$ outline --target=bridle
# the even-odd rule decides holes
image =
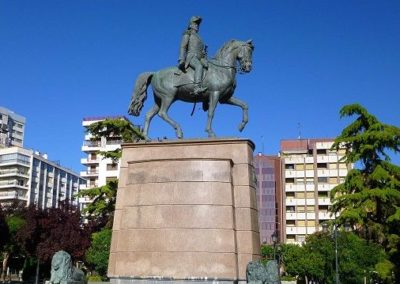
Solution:
[[[245,74],[246,72],[244,71],[242,66],[243,66],[249,63],[249,60],[236,60],[235,63],[237,64],[233,65],[228,65],[230,64],[222,65],[217,63],[215,63],[221,61],[214,58],[213,58],[207,62],[209,62],[211,64],[218,67],[226,69],[234,69],[235,71],[236,72],[240,74]],[[250,46],[246,43],[239,46],[237,47]],[[222,63],[224,63],[223,61]]]

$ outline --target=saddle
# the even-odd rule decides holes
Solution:
[[[174,74],[173,83],[174,81],[174,86],[178,88],[181,87],[187,86],[191,88],[194,86],[194,70],[190,67],[183,71],[180,69],[176,67],[173,73]],[[203,71],[202,78],[202,82],[204,79],[208,71],[208,68],[204,68]]]

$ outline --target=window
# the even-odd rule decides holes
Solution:
[[[327,163],[317,163],[317,168],[320,169],[327,169]]]
[[[304,178],[296,178],[295,182],[296,180],[296,184],[304,184]]]
[[[295,207],[293,206],[286,206],[286,212],[294,213],[295,211]]]
[[[327,150],[325,149],[317,149],[317,155],[326,155],[327,154]]]
[[[269,175],[273,174],[273,168],[262,168],[262,174],[269,174]]]
[[[315,220],[308,220],[307,222],[307,226],[311,227],[315,227]]]
[[[291,198],[295,196],[295,193],[293,192],[286,192],[286,197],[287,197]]]
[[[306,198],[309,199],[313,199],[314,197],[314,192],[307,192],[306,194]]]
[[[285,164],[285,169],[289,169],[290,170],[294,169],[294,164]]]
[[[295,226],[295,220],[287,220],[286,223],[287,226]]]
[[[318,177],[318,182],[321,183],[327,183],[328,182],[328,178],[326,177]]]
[[[304,168],[304,164],[296,164],[295,167],[296,170],[304,170],[305,166]]]
[[[115,176],[113,177],[106,177],[106,182],[113,181],[119,179]]]
[[[335,177],[329,177],[329,183],[332,184],[337,184],[338,183],[338,179]]]
[[[307,205],[307,212],[311,213],[309,212],[315,212],[315,206],[313,205]]]
[[[305,165],[306,170],[313,170],[313,164],[309,163],[311,164],[306,164],[306,167]]]
[[[300,213],[304,213],[305,211],[305,206],[297,206],[297,212]]]
[[[113,170],[117,170],[118,168],[118,164],[114,163],[109,163],[111,164],[107,164],[107,170],[109,171]]]
[[[285,183],[294,183],[294,178],[286,178],[285,181]]]
[[[339,169],[347,169],[347,165],[344,163],[339,163]]]
[[[295,197],[298,198],[304,199],[305,195],[304,192],[296,192]]]
[[[328,168],[331,169],[337,169],[338,167],[339,166],[335,163],[330,163],[329,165],[328,163]]]
[[[328,192],[326,192],[320,191],[322,192],[318,192],[318,197],[321,198],[327,198],[328,196]]]
[[[297,226],[304,227],[305,227],[305,220],[298,220],[297,222]]]

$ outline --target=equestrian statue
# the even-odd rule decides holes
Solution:
[[[147,96],[148,85],[152,85],[155,103],[151,109],[146,113],[143,131],[145,138],[149,140],[148,133],[151,120],[157,114],[175,129],[177,138],[183,138],[183,133],[179,124],[169,117],[167,112],[173,102],[179,100],[191,103],[202,103],[204,111],[209,111],[205,130],[210,138],[216,136],[211,127],[217,103],[237,106],[242,109],[242,120],[239,126],[239,131],[243,130],[248,121],[248,107],[246,103],[233,96],[236,85],[236,73],[249,73],[252,68],[252,55],[254,48],[251,40],[245,41],[231,40],[226,43],[217,52],[214,58],[207,60],[206,46],[198,34],[201,17],[195,16],[190,19],[188,29],[184,32],[181,42],[179,55],[178,66],[166,68],[156,72],[147,72],[140,74],[136,81],[128,111],[130,115],[139,116]]]

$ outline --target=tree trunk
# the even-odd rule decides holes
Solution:
[[[9,256],[10,258],[10,253],[8,252],[3,252],[3,257],[2,268],[2,272],[1,277],[4,283],[6,280],[6,276],[8,264]]]
[[[39,259],[37,259],[36,273],[35,280],[35,284],[39,284],[39,270],[40,266]]]

